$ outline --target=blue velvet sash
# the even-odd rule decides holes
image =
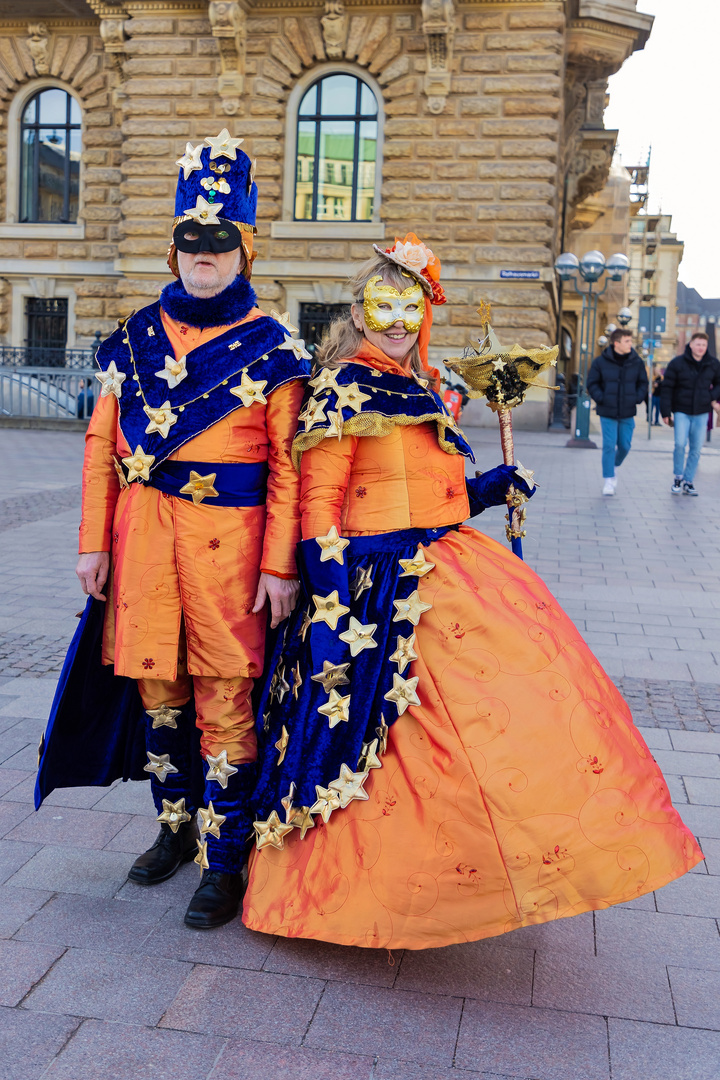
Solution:
[[[152,471],[151,485],[166,494],[185,500],[192,501],[192,494],[182,492],[181,488],[188,484],[191,470],[202,476],[215,473],[212,485],[218,495],[206,497],[207,504],[222,507],[243,507],[263,505],[266,501],[268,468],[267,463],[211,463],[188,461],[166,461]]]

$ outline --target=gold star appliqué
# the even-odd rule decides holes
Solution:
[[[173,833],[177,833],[181,824],[191,820],[191,815],[185,810],[185,798],[184,797],[174,803],[166,799],[162,799],[163,811],[157,817],[158,821],[168,824]]]
[[[358,759],[357,766],[358,771],[367,773],[369,770],[382,767],[382,763],[377,753],[378,739],[375,739],[370,742],[366,742],[362,744],[361,753]]]
[[[300,669],[300,663],[298,659],[295,666],[292,670],[293,677],[292,694],[295,700],[298,700],[299,691],[303,683],[303,680]]]
[[[284,761],[289,741],[289,734],[285,726],[282,726],[281,735],[279,740],[275,742],[274,746],[280,752],[276,764],[279,765]]]
[[[155,729],[165,726],[170,728],[177,729],[177,719],[181,714],[181,709],[170,708],[167,704],[161,704],[158,708],[146,710],[148,715],[153,719],[152,727]]]
[[[297,358],[313,359],[311,354],[306,350],[304,340],[290,337],[288,336],[282,344],[276,347],[279,349],[292,350]]]
[[[95,378],[102,384],[101,397],[106,397],[113,393],[119,400],[122,394],[122,383],[126,380],[126,375],[118,370],[115,362],[113,359],[105,371],[95,372]]]
[[[379,738],[379,753],[383,755],[387,752],[388,739],[389,733],[389,727],[385,722],[384,717],[381,713],[381,726],[376,727],[375,731]]]
[[[390,655],[389,660],[398,664],[399,673],[403,674],[406,668],[410,663],[418,658],[413,648],[415,641],[415,632],[406,638],[401,636],[397,636],[397,647],[394,653]]]
[[[341,722],[349,722],[349,706],[351,694],[343,697],[336,690],[331,689],[329,693],[329,700],[325,705],[318,707],[318,712],[328,718],[330,730],[334,728]]]
[[[192,496],[192,501],[196,506],[206,498],[211,497],[218,497],[219,494],[213,485],[216,477],[216,473],[208,474],[204,477],[192,469],[189,475],[189,482],[179,489],[181,494],[188,494]]]
[[[324,690],[328,693],[336,686],[349,684],[349,680],[345,674],[350,665],[349,663],[334,665],[329,661],[325,660],[323,663],[323,669],[322,673],[318,673],[311,676],[311,681],[321,682]]]
[[[427,560],[425,554],[424,549],[419,545],[415,556],[411,559],[399,559],[399,564],[403,568],[403,572],[398,576],[403,577],[414,576],[421,578],[432,570],[435,565]]]
[[[141,446],[138,445],[133,455],[122,459],[128,470],[127,480],[129,483],[139,478],[149,482],[149,470],[155,460],[155,456],[145,454]]]
[[[332,559],[341,565],[344,565],[343,551],[349,545],[350,541],[339,536],[337,528],[334,524],[330,529],[327,535],[315,538],[321,549],[320,562],[324,562]]]
[[[319,814],[324,822],[327,823],[333,811],[340,807],[340,796],[333,790],[316,785],[316,790],[317,800],[310,809],[310,814]]]
[[[264,847],[271,846],[279,850],[284,850],[284,837],[292,831],[293,826],[281,822],[277,812],[273,810],[266,821],[254,821],[253,828],[256,834],[256,845],[258,850],[262,850]]]
[[[396,673],[393,676],[393,688],[384,695],[385,700],[395,702],[399,715],[403,715],[409,705],[421,705],[420,700],[416,692],[416,688],[418,683],[418,676],[406,680]]]
[[[289,312],[279,313],[273,309],[270,313],[270,317],[276,321],[290,334],[297,333],[299,328],[293,325],[290,321]]]
[[[146,435],[157,431],[163,438],[167,438],[170,427],[176,423],[178,418],[172,411],[170,401],[166,400],[158,409],[145,405],[143,410],[149,419],[149,423],[145,430]]]
[[[161,783],[164,783],[168,775],[173,773],[177,773],[178,769],[170,763],[169,754],[157,755],[147,751],[148,763],[144,767],[144,771],[154,774]]]
[[[321,367],[317,374],[307,384],[314,388],[316,394],[325,389],[338,389],[336,380],[338,372],[334,369],[327,367]]]
[[[196,201],[196,206],[184,209],[184,215],[190,218],[200,225],[216,225],[220,224],[220,220],[218,216],[223,207],[224,203],[209,203],[203,196],[198,195]]]
[[[515,471],[518,477],[526,483],[531,491],[535,489],[537,485],[534,481],[534,471],[526,469],[518,460],[515,466]]]
[[[237,149],[244,141],[244,139],[235,139],[231,137],[229,131],[224,127],[217,137],[208,137],[204,140],[205,144],[211,148],[210,156],[210,160],[214,160],[220,157],[225,157],[233,161],[237,160]]]
[[[324,621],[335,632],[339,619],[350,611],[350,608],[340,603],[338,591],[334,589],[328,596],[324,597],[314,594],[312,598],[315,604],[316,610],[311,620],[313,623]]]
[[[345,407],[349,407],[356,413],[361,411],[363,402],[371,400],[371,396],[363,393],[356,382],[352,382],[346,386],[338,386],[336,391],[337,397],[337,408],[340,410]]]
[[[353,658],[366,648],[377,648],[377,643],[374,639],[374,633],[377,628],[377,624],[371,624],[363,625],[355,617],[351,616],[349,620],[349,626],[348,630],[339,635],[339,639],[348,644]]]
[[[351,586],[355,600],[358,600],[362,595],[364,591],[371,589],[374,583],[371,576],[374,568],[371,564],[369,567],[358,567],[353,581]]]
[[[338,793],[341,808],[346,808],[352,800],[368,801],[369,797],[363,786],[368,778],[368,772],[358,773],[353,773],[346,764],[342,764],[339,777],[329,783],[328,787]]]
[[[220,828],[226,819],[226,815],[216,814],[212,801],[209,801],[207,809],[201,807],[198,811],[201,819],[200,831],[201,835],[210,834],[218,838],[220,837]]]
[[[207,854],[207,841],[202,841],[198,839],[196,841],[198,848],[198,852],[193,861],[200,867],[201,873],[205,870],[209,870],[209,864]]]
[[[228,778],[239,771],[236,767],[228,763],[227,758],[227,750],[223,749],[216,757],[209,755],[206,756],[206,762],[209,767],[206,776],[206,780],[216,780],[224,789],[227,788]]]
[[[421,616],[424,612],[432,608],[432,604],[428,604],[421,601],[417,589],[407,599],[401,600],[394,600],[393,604],[396,608],[396,613],[393,618],[393,622],[397,622],[406,620],[410,622],[415,626],[418,624]]]
[[[315,424],[320,423],[327,419],[325,413],[326,401],[320,401],[314,398],[310,398],[305,407],[299,415],[299,419],[303,421],[305,425],[305,432],[309,431]]]
[[[203,149],[203,144],[200,144],[193,148],[192,143],[188,142],[186,144],[185,154],[175,162],[184,171],[184,178],[186,181],[192,171],[201,170],[203,167],[201,160],[201,153]]]
[[[253,381],[248,375],[246,370],[243,370],[242,376],[240,385],[230,389],[230,393],[239,398],[244,406],[248,407],[254,403],[267,404],[267,399],[263,392],[267,384],[267,380],[263,380]]]
[[[155,372],[155,376],[166,381],[169,389],[174,389],[182,380],[186,378],[188,373],[186,367],[186,355],[177,360],[174,356],[165,355],[165,366],[162,370]]]

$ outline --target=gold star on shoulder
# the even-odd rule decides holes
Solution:
[[[201,835],[210,834],[220,839],[220,828],[226,819],[226,815],[216,814],[212,801],[209,801],[207,809],[200,807],[198,811],[201,819],[200,831]]]
[[[423,547],[419,545],[415,556],[411,559],[398,559],[399,563],[403,570],[399,577],[415,576],[421,578],[433,569],[435,565],[427,560],[425,554]]]
[[[130,483],[138,478],[149,481],[149,470],[155,460],[155,456],[145,454],[141,446],[138,445],[133,455],[122,459],[128,470],[127,480]]]
[[[333,790],[316,785],[315,790],[316,790],[317,800],[310,809],[310,814],[319,814],[324,822],[327,823],[333,811],[340,807],[340,796]]]
[[[254,821],[253,828],[256,834],[256,846],[259,851],[265,847],[270,846],[282,851],[284,847],[284,836],[293,831],[293,826],[281,822],[277,812],[273,810],[266,821]]]
[[[156,817],[159,822],[168,824],[173,833],[176,834],[181,824],[191,820],[191,815],[185,810],[185,798],[183,797],[175,803],[166,799],[162,799],[163,811]]]
[[[326,438],[337,436],[338,440],[341,440],[343,429],[343,419],[340,411],[330,411],[328,414],[329,425],[324,436]]]
[[[324,621],[335,632],[339,619],[350,611],[349,607],[340,603],[338,591],[334,590],[325,597],[318,595],[313,595],[312,598],[316,608],[315,612],[310,621],[314,623]]]
[[[526,483],[531,491],[535,489],[538,486],[534,480],[534,471],[526,469],[518,460],[515,466],[515,471],[518,477]]]
[[[223,207],[224,203],[209,203],[203,196],[198,195],[196,199],[196,207],[186,208],[183,213],[198,224],[203,225],[216,225],[220,224],[220,220],[218,216]]]
[[[321,549],[320,562],[324,562],[332,559],[342,566],[344,563],[343,551],[349,545],[350,541],[339,536],[337,528],[334,524],[330,529],[327,535],[315,538]]]
[[[372,400],[371,395],[363,394],[356,382],[352,382],[346,386],[338,386],[336,390],[337,398],[337,408],[340,410],[345,407],[349,407],[356,413],[361,411],[363,402]]]
[[[278,766],[284,761],[289,741],[289,734],[284,724],[281,731],[281,736],[279,740],[275,742],[274,746],[279,752],[279,756],[276,763]]]
[[[358,600],[362,595],[364,591],[371,589],[374,583],[371,576],[374,568],[372,564],[368,567],[358,567],[351,586],[355,600]]]
[[[335,686],[342,685],[347,685],[350,681],[345,674],[351,663],[334,665],[326,659],[323,663],[323,669],[322,673],[318,673],[311,676],[311,681],[315,681],[321,683],[325,692],[329,693]]]
[[[153,719],[152,727],[155,729],[165,726],[170,728],[177,729],[177,719],[181,714],[181,709],[175,709],[170,707],[166,704],[162,704],[158,708],[146,710],[148,715]]]
[[[420,620],[421,615],[432,608],[432,604],[428,604],[421,601],[417,589],[408,598],[392,601],[397,611],[392,622],[397,622],[406,620],[417,626]]]
[[[298,332],[299,328],[293,325],[290,321],[289,312],[279,313],[273,309],[270,313],[270,317],[280,324],[289,334],[294,334]]]
[[[309,381],[308,385],[314,388],[316,394],[326,389],[338,389],[336,380],[338,371],[327,367],[322,367],[314,377]]]
[[[418,676],[406,680],[396,673],[393,676],[393,688],[384,695],[384,699],[395,703],[398,710],[398,715],[403,715],[409,705],[421,705],[420,700],[416,692],[416,688],[419,680]]]
[[[235,139],[231,137],[227,128],[223,128],[217,137],[206,137],[204,141],[205,145],[211,147],[210,160],[214,160],[220,157],[225,157],[233,161],[237,160],[237,149],[244,141],[244,139]]]
[[[198,839],[196,841],[198,848],[198,852],[193,861],[200,867],[201,873],[205,870],[209,870],[209,864],[207,854],[207,841],[202,841]]]
[[[126,378],[125,373],[119,372],[115,362],[113,359],[105,371],[95,372],[95,378],[102,384],[101,397],[106,397],[113,393],[119,400],[122,394],[122,384]]]
[[[146,435],[157,431],[163,438],[167,438],[170,427],[176,423],[178,418],[172,411],[170,402],[168,399],[158,410],[146,404],[143,409],[150,421],[145,430]]]
[[[305,348],[305,344],[303,339],[298,339],[288,336],[282,344],[276,347],[279,349],[292,350],[297,358],[313,359],[311,355]]]
[[[377,643],[374,639],[374,633],[377,628],[377,624],[371,624],[363,625],[355,617],[351,616],[349,620],[349,629],[343,633],[339,635],[339,639],[348,644],[353,658],[365,649],[377,647]]]
[[[398,664],[399,673],[403,674],[406,668],[410,663],[418,658],[413,648],[415,641],[415,633],[406,638],[401,636],[397,636],[397,647],[394,653],[390,655],[389,660]]]
[[[188,374],[186,367],[186,355],[177,360],[174,356],[165,355],[165,366],[162,370],[155,372],[155,376],[166,381],[169,389],[174,389]]]
[[[363,786],[368,778],[368,772],[355,773],[345,764],[341,764],[340,776],[328,785],[329,789],[337,792],[340,800],[340,808],[346,808],[352,800],[368,801],[369,797]]]
[[[267,400],[263,392],[267,384],[267,380],[262,380],[254,381],[248,376],[247,370],[243,370],[242,376],[240,385],[230,389],[230,393],[241,399],[243,405],[247,407],[255,403],[266,404]]]
[[[310,398],[305,407],[299,415],[299,419],[303,421],[305,425],[305,432],[309,431],[315,424],[320,423],[326,420],[325,409],[328,401],[320,401],[315,398]]]
[[[385,722],[384,717],[381,713],[381,726],[376,727],[375,731],[379,738],[379,751],[383,756],[387,751],[389,727]]]
[[[382,763],[377,754],[378,738],[370,742],[366,742],[362,744],[361,753],[358,759],[357,766],[358,771],[367,773],[369,770],[382,767]]]
[[[295,700],[298,700],[299,691],[303,683],[300,668],[300,664],[298,659],[295,666],[292,670],[293,677],[292,694]]]
[[[205,756],[208,767],[206,775],[206,780],[216,780],[224,789],[227,788],[228,778],[239,771],[236,767],[228,763],[227,758],[227,750],[223,749],[220,754],[214,757],[210,755]]]
[[[318,707],[318,713],[327,717],[329,722],[329,728],[332,729],[337,726],[340,722],[349,722],[349,706],[351,694],[344,697],[332,688],[329,692],[329,700],[325,705]]]
[[[192,496],[192,500],[195,505],[199,504],[206,498],[211,497],[218,497],[219,494],[215,488],[214,483],[217,474],[213,473],[202,476],[194,470],[191,470],[189,476],[189,482],[179,489],[180,494],[187,494]]]
[[[164,783],[168,775],[173,773],[177,773],[179,769],[172,765],[168,754],[156,755],[146,750],[148,762],[144,767],[144,771],[154,774],[161,783]]]
[[[184,171],[184,179],[187,180],[191,172],[202,169],[201,155],[203,148],[202,143],[193,148],[192,143],[188,142],[186,144],[185,154],[175,162]]]

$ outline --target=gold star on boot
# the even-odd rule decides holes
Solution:
[[[200,831],[201,835],[210,834],[220,839],[220,826],[226,821],[226,816],[216,813],[214,809],[212,801],[210,801],[207,809],[201,807],[198,811],[201,819]]]

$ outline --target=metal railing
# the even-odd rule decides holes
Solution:
[[[24,367],[82,369],[92,369],[94,365],[95,347],[80,349],[72,349],[41,346],[12,346],[0,345],[0,367]]]
[[[101,387],[94,377],[95,369],[90,367],[69,369],[51,366],[8,365],[4,363],[0,368],[0,417],[36,418],[69,421],[89,419]]]

